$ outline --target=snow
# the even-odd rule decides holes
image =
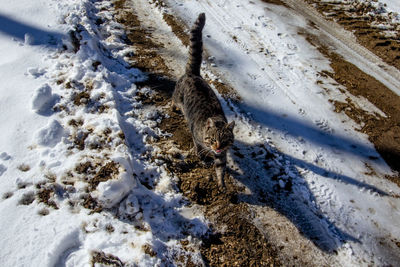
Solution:
[[[400,10],[400,2],[395,0],[381,0],[372,4],[377,7],[380,7],[381,9],[384,13],[389,12],[394,12],[398,13],[396,15],[398,21],[400,21],[400,16],[399,18]]]
[[[1,1],[0,25],[0,79],[4,81],[0,87],[0,122],[2,133],[0,144],[0,215],[2,241],[0,255],[3,266],[88,266],[95,250],[117,256],[122,261],[133,266],[147,266],[162,265],[164,260],[173,265],[175,255],[190,255],[193,262],[202,262],[197,239],[208,231],[208,223],[200,209],[189,205],[176,188],[176,179],[169,174],[161,161],[151,162],[150,156],[158,153],[148,142],[163,135],[157,127],[163,115],[158,109],[146,109],[135,98],[136,93],[152,93],[148,88],[138,89],[135,83],[146,80],[146,74],[129,66],[123,56],[131,50],[123,41],[123,28],[113,18],[109,1]],[[376,238],[400,240],[399,214],[399,188],[383,177],[392,173],[365,135],[355,130],[358,126],[344,115],[335,113],[328,100],[345,98],[333,81],[318,74],[324,70],[330,71],[329,62],[297,32],[302,28],[309,28],[307,21],[298,14],[288,12],[286,8],[262,3],[244,4],[240,1],[186,1],[182,3],[172,0],[167,1],[175,11],[154,8],[153,12],[175,12],[190,24],[199,12],[206,12],[205,43],[210,63],[203,65],[203,72],[214,78],[230,81],[243,100],[237,105],[221,99],[230,122],[236,117],[235,144],[243,151],[264,146],[259,155],[274,154],[267,172],[258,160],[245,159],[240,163],[231,154],[229,163],[252,177],[260,176],[260,181],[241,181],[251,193],[260,190],[273,192],[269,178],[279,175],[278,185],[283,190],[291,184],[296,196],[274,207],[289,218],[302,229],[311,228],[309,235],[321,235],[320,247],[338,251],[335,262],[346,266],[370,263],[384,265],[397,260],[390,242],[384,242],[387,247],[378,246]],[[371,113],[384,114],[365,99],[356,99],[362,108]],[[98,212],[85,208],[83,202],[95,198],[104,211]],[[259,224],[269,220],[265,209],[253,206]],[[49,189],[54,206],[46,205],[37,195]],[[400,12],[397,1],[381,0],[390,11]],[[110,172],[104,181],[92,182],[102,170]],[[149,244],[158,256],[153,258],[143,250]],[[194,247],[187,250],[180,244],[182,239],[189,240]],[[153,189],[147,189],[140,181],[150,177]],[[368,177],[369,168],[373,168],[376,174]],[[164,24],[159,26],[162,33],[169,27]],[[327,90],[320,87],[316,81],[322,81]],[[103,22],[102,28],[96,24],[97,18]],[[179,47],[177,38],[170,41]],[[167,153],[174,153],[173,146]]]
[[[325,235],[325,239],[315,243],[322,248],[337,250],[340,256],[338,261],[347,266],[352,264],[359,265],[362,261],[386,263],[396,262],[395,247],[382,249],[374,245],[377,237],[398,236],[397,211],[390,203],[398,203],[398,199],[391,197],[388,192],[399,192],[397,186],[380,178],[391,174],[390,168],[381,159],[365,135],[355,130],[359,127],[342,114],[336,114],[328,99],[339,99],[344,96],[340,93],[340,87],[334,86],[335,82],[320,75],[323,70],[330,71],[329,62],[297,32],[305,30],[313,31],[302,16],[281,6],[270,5],[260,8],[261,3],[243,4],[238,1],[215,1],[208,3],[197,1],[187,1],[183,4],[170,0],[171,9],[164,12],[176,12],[188,23],[200,12],[206,12],[207,22],[203,33],[209,37],[204,40],[207,52],[213,56],[218,69],[213,69],[214,74],[234,85],[243,101],[238,106],[239,111],[227,112],[231,119],[241,112],[241,120],[248,120],[250,125],[239,126],[235,136],[236,142],[242,144],[241,148],[254,147],[265,144],[277,146],[281,160],[274,166],[279,174],[279,166],[293,166],[288,170],[284,170],[288,177],[292,176],[293,190],[298,193],[297,199],[282,201],[284,205],[299,206],[298,212],[284,208],[283,213],[294,213],[292,220],[296,223],[302,225],[306,219],[312,223],[313,231],[307,234],[311,237]],[[255,177],[270,177],[276,175],[274,169],[270,175],[250,160],[236,166]],[[363,98],[359,103],[368,112],[383,113]],[[268,185],[260,189],[246,183],[250,190],[274,192]],[[254,207],[258,212],[259,220],[269,221],[260,208]],[[376,176],[367,176],[368,170],[367,165],[377,171]],[[279,187],[284,188],[286,183],[282,178],[278,183]],[[324,218],[325,226],[320,219],[311,219],[315,216]],[[228,103],[225,110],[229,110],[233,106]],[[323,90],[318,83],[322,83],[327,90]],[[253,183],[263,184],[262,179]],[[305,231],[310,227],[304,226]],[[303,201],[310,204],[303,205]]]
[[[157,111],[142,112],[140,103],[133,99],[137,91],[135,82],[146,79],[146,75],[136,69],[130,68],[120,55],[129,49],[121,40],[122,27],[112,20],[109,2],[75,1],[20,1],[16,3],[3,3],[1,22],[9,27],[0,29],[1,47],[1,79],[9,81],[1,86],[1,107],[2,139],[0,144],[1,160],[0,171],[2,179],[0,211],[3,225],[9,225],[0,230],[3,237],[1,257],[3,266],[87,266],[91,263],[93,251],[98,251],[118,256],[125,263],[146,266],[159,264],[162,259],[174,260],[172,256],[184,253],[192,255],[193,260],[200,259],[198,248],[186,253],[177,240],[186,239],[188,234],[199,236],[207,231],[207,223],[200,213],[184,219],[179,213],[180,208],[185,202],[175,188],[163,167],[153,165],[145,155],[153,149],[143,142],[147,136],[157,136],[153,119],[159,116]],[[160,183],[154,192],[142,186],[137,180],[138,175],[159,177]],[[96,199],[99,206],[108,211],[97,213],[83,207],[85,200]],[[159,257],[151,257],[144,252],[143,245],[150,245]],[[95,184],[88,183],[88,179],[92,179],[106,172],[106,179]],[[40,192],[50,192],[48,207],[39,196]],[[100,17],[107,26],[102,30],[93,22]],[[132,118],[132,111],[141,116],[137,119]],[[79,166],[88,166],[80,171]],[[170,222],[164,227],[163,221]]]
[[[57,100],[57,96],[52,94],[52,90],[51,88],[48,84],[44,84],[44,85],[36,89],[32,98],[32,110],[33,110],[39,113],[41,112],[45,113],[50,111],[51,107],[55,104],[53,102]]]

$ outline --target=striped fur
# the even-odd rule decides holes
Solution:
[[[233,132],[234,122],[228,123],[219,100],[211,88],[200,75],[200,67],[202,59],[202,31],[205,21],[205,14],[200,14],[191,31],[191,40],[188,64],[186,68],[186,73],[178,80],[172,97],[173,107],[177,107],[182,111],[184,115],[192,135],[196,153],[200,158],[204,160],[208,157],[213,157],[218,183],[221,188],[225,188],[224,178],[226,167],[226,152],[232,144],[234,139]]]
[[[202,40],[202,31],[205,24],[205,14],[201,13],[195,23],[191,30],[190,40],[189,59],[186,68],[186,73],[189,74],[194,74],[192,75],[200,76],[200,68],[202,60],[203,43]]]

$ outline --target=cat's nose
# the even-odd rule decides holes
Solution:
[[[218,140],[216,143],[216,149],[219,149],[220,147],[220,142]]]

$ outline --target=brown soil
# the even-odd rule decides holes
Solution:
[[[189,46],[190,42],[189,34],[187,34],[186,28],[183,22],[180,21],[172,15],[165,13],[164,12],[163,17],[164,21],[169,25],[174,33],[181,41],[183,45],[188,46]]]
[[[370,3],[354,2],[350,1],[347,3],[335,3],[335,1],[329,1],[329,2],[313,0],[305,0],[310,4],[314,5],[321,14],[325,15],[326,18],[335,21],[341,25],[347,30],[354,33],[359,43],[381,58],[388,64],[400,69],[400,36],[399,25],[392,24],[388,22],[390,18],[386,15],[378,15],[372,16],[367,13],[375,11],[373,7]],[[389,25],[389,30],[383,30],[373,25],[385,23]],[[392,36],[387,36],[390,31]],[[392,35],[394,31],[396,34]]]
[[[100,264],[102,266],[108,266],[121,267],[126,265],[117,257],[110,254],[107,254],[103,252],[99,251],[93,251],[92,254],[92,267],[97,266],[97,264]]]
[[[179,187],[185,196],[194,203],[201,205],[205,208],[207,218],[213,223],[214,233],[204,239],[202,249],[202,254],[206,263],[212,266],[262,266],[279,265],[276,248],[261,233],[252,223],[250,213],[245,203],[237,203],[236,193],[243,190],[236,186],[228,175],[226,176],[227,192],[223,193],[219,190],[215,177],[214,168],[205,166],[195,155],[190,154],[184,159],[176,159],[167,163],[169,170],[180,178]],[[193,146],[191,135],[186,126],[182,115],[173,111],[169,111],[169,118],[163,120],[160,126],[161,130],[174,134],[171,138],[176,147],[183,151],[188,151]]]
[[[85,91],[83,92],[81,92],[75,95],[74,100],[74,104],[77,106],[84,104],[85,104],[89,101],[90,97],[89,93]]]
[[[283,2],[280,0],[262,0],[263,2],[272,4],[286,6],[287,8],[287,5]]]
[[[104,209],[103,208],[98,202],[95,198],[93,198],[89,193],[84,195],[83,195],[81,200],[83,201],[81,202],[82,206],[86,208],[91,210],[90,214],[97,213],[95,212],[100,212]],[[72,205],[73,207],[73,204]]]
[[[206,216],[212,223],[212,233],[207,236],[203,237],[203,245],[201,249],[201,253],[206,264],[210,266],[262,266],[279,265],[275,248],[252,223],[250,213],[245,204],[237,204],[234,192],[240,191],[227,176],[227,193],[221,193],[214,178],[214,168],[205,166],[196,156],[190,154],[185,159],[178,153],[171,160],[167,160],[168,170],[180,178],[178,186],[185,196],[191,201],[204,207],[206,211]],[[158,145],[162,147],[169,141],[184,154],[193,146],[192,139],[182,115],[167,109],[175,83],[170,71],[163,59],[157,52],[162,46],[151,39],[151,29],[142,28],[139,19],[130,9],[127,13],[125,2],[120,0],[117,6],[119,22],[125,25],[128,38],[137,53],[131,59],[134,66],[149,73],[149,80],[137,85],[140,87],[145,86],[152,88],[158,93],[146,101],[145,105],[155,105],[164,107],[170,117],[164,119],[159,126],[161,130],[174,134],[170,139],[160,141]],[[165,15],[164,18],[184,44],[187,36],[181,23],[171,15]],[[161,0],[158,4],[164,4]]]
[[[94,176],[94,177],[89,180],[90,189],[95,189],[101,181],[102,182],[112,179],[119,174],[118,164],[116,162],[112,161],[107,163],[103,166],[100,169]]]
[[[39,202],[41,202],[45,204],[50,207],[55,208],[53,209],[58,209],[58,207],[54,200],[50,199],[54,196],[54,186],[42,185],[37,185],[37,186],[39,189],[36,196]]]

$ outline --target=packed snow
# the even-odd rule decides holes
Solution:
[[[1,1],[0,18],[0,76],[1,80],[0,119],[2,134],[0,145],[0,187],[1,241],[0,258],[3,266],[88,266],[97,252],[113,255],[129,266],[174,266],[177,256],[189,257],[195,263],[201,266],[200,239],[210,228],[200,209],[189,204],[176,187],[177,179],[166,170],[164,162],[150,160],[161,151],[150,143],[164,135],[156,126],[166,116],[158,109],[146,110],[136,97],[138,93],[151,94],[151,88],[139,88],[134,84],[147,79],[147,74],[130,67],[124,56],[133,51],[124,41],[124,27],[115,21],[110,1],[73,0]],[[329,61],[298,32],[302,29],[312,30],[306,19],[284,7],[255,1],[183,1],[167,0],[169,7],[158,7],[144,0],[139,0],[141,5],[148,8],[154,19],[165,12],[177,15],[190,25],[200,12],[205,12],[207,19],[204,35],[205,49],[209,57],[201,70],[209,77],[229,82],[241,98],[238,103],[220,98],[229,120],[236,120],[235,144],[243,154],[255,152],[256,157],[240,159],[230,153],[229,159],[230,169],[238,169],[238,182],[247,188],[242,199],[248,199],[258,227],[266,227],[273,211],[283,214],[324,252],[336,251],[331,263],[344,266],[375,265],[394,265],[399,259],[396,242],[400,242],[400,189],[384,177],[393,174],[365,135],[357,131],[358,125],[343,114],[336,113],[329,100],[355,99],[366,111],[376,114],[385,114],[367,100],[343,94],[339,85],[329,78],[319,75],[323,71],[330,71]],[[275,189],[270,177],[278,177],[276,184],[283,190],[290,186],[294,192],[287,200],[278,200],[272,211],[252,203],[252,193],[259,192],[272,195]],[[397,1],[379,0],[390,12],[400,12]],[[267,170],[263,159],[269,154],[274,155]],[[184,240],[189,241],[189,248],[184,246]],[[173,41],[179,47],[179,39]],[[174,154],[173,147],[167,153]]]

